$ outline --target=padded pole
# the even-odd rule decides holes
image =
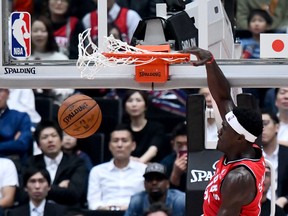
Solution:
[[[193,178],[192,173],[194,169],[195,162],[202,165],[201,159],[202,153],[205,147],[205,109],[206,105],[204,96],[199,94],[193,94],[188,96],[186,104],[187,127],[188,149],[188,159],[186,191],[186,216],[198,216],[202,213],[203,194],[204,190],[202,189],[206,187],[205,181],[200,182],[200,189],[198,184],[191,184],[191,179]],[[197,188],[193,187],[196,186]]]
[[[191,152],[201,151],[205,149],[205,106],[206,108],[205,100],[204,96],[199,94],[193,94],[188,96],[186,106],[187,125],[188,145],[188,151]]]

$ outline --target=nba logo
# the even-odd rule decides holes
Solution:
[[[31,52],[31,18],[29,13],[27,12],[13,12],[10,16],[10,46],[10,52],[12,57],[17,58],[25,58],[30,56]]]

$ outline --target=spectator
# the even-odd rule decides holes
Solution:
[[[9,94],[9,89],[0,89],[0,129],[1,127],[0,134],[0,155],[4,157],[10,157],[18,166],[18,162],[24,162],[27,157],[29,153],[30,148],[32,148],[33,140],[31,129],[32,125],[28,114],[26,113],[10,109],[7,105]]]
[[[213,109],[213,99],[210,91],[209,88],[200,88],[198,93],[204,96],[205,98],[207,115],[206,133],[207,137],[206,141],[212,142],[216,142],[217,144],[218,136],[218,131],[215,117],[215,113]],[[216,148],[216,145],[215,147],[212,148]]]
[[[108,18],[108,23],[112,23],[120,29],[121,35],[122,40],[129,43],[131,40],[135,30],[141,18],[135,11],[124,7],[120,7],[115,1],[116,0],[108,0],[107,2]],[[94,11],[84,16],[82,22],[85,29],[90,28],[91,28],[91,36],[93,40],[93,41],[97,41],[98,33],[98,15],[97,11]],[[97,4],[96,0],[94,0]]]
[[[27,191],[29,198],[29,203],[15,208],[10,211],[8,215],[11,216],[20,216],[18,215],[27,216],[39,215],[48,216],[63,216],[66,210],[66,207],[59,205],[55,203],[51,203],[47,202],[46,198],[51,187],[51,180],[48,171],[44,169],[38,169],[34,167],[26,170],[23,176],[23,182],[25,186],[25,191]]]
[[[277,1],[273,0],[269,1],[265,0],[239,0],[235,2],[237,3],[236,7],[236,12],[237,30],[243,29],[247,31],[248,27],[247,19],[252,9],[259,9],[266,10],[271,16],[273,20],[273,24],[271,25],[269,29],[274,30],[277,32],[285,32],[287,31],[288,21],[288,2],[285,0],[279,0]]]
[[[79,147],[77,143],[77,138],[71,136],[66,133],[64,133],[63,136],[62,144],[62,148],[63,152],[67,153],[68,154],[73,154],[84,160],[86,165],[87,171],[88,169],[89,173],[92,168],[93,167],[92,162],[88,154],[87,154],[79,149]]]
[[[261,202],[261,211],[260,216],[270,216],[271,214],[271,200],[267,198],[267,194],[269,187],[270,189],[271,181],[271,172],[270,168],[266,166],[265,171],[265,177],[263,187],[263,194]],[[286,215],[283,209],[281,208],[276,204],[275,207],[275,216],[284,216]]]
[[[276,88],[275,91],[276,96],[275,101],[275,106],[276,106],[278,110],[279,124],[278,138],[278,142],[287,146],[288,146],[288,111],[288,106],[286,105],[288,101],[288,88],[284,87],[280,87],[282,88]]]
[[[24,11],[29,13],[32,14],[33,10],[33,4],[34,0],[14,0],[12,3],[12,12],[17,11]]]
[[[279,129],[279,121],[278,117],[274,114],[269,112],[264,111],[262,112],[263,128],[262,138],[263,150],[263,154],[265,158],[269,160],[272,164],[275,171],[275,179],[277,187],[276,192],[277,202],[283,209],[288,202],[287,195],[288,197],[288,186],[287,182],[288,176],[287,170],[288,164],[288,147],[278,144],[277,134]],[[271,200],[271,193],[270,188],[267,193],[267,197]]]
[[[59,204],[66,205],[72,205],[79,206],[80,203],[83,202],[86,195],[87,184],[88,174],[84,161],[74,155],[69,155],[65,153],[61,150],[62,144],[62,131],[57,124],[51,121],[41,121],[38,125],[34,134],[35,135],[35,139],[39,147],[42,151],[42,154],[30,157],[28,161],[27,167],[36,167],[40,169],[47,169],[50,175],[51,181],[51,188],[48,193],[47,200],[51,200]]]
[[[96,9],[96,6],[93,0],[70,0],[71,10],[71,16],[74,16],[78,18],[78,19],[82,19],[84,15]],[[49,0],[33,0],[34,2],[34,7],[33,16],[35,16],[44,15],[44,16],[48,15],[48,10],[47,10],[49,2]],[[25,0],[21,0],[23,1]]]
[[[131,9],[137,11],[137,12],[141,17],[142,19],[156,16],[156,4],[159,3],[163,3],[163,0],[143,0],[139,1],[131,0],[116,0],[117,3],[122,7],[130,8]]]
[[[259,9],[255,9],[250,12],[250,13],[247,19],[248,24],[248,28],[251,33],[252,37],[248,38],[241,39],[241,43],[243,51],[242,52],[242,58],[247,59],[259,59],[260,57],[260,34],[263,33],[267,32],[267,31],[273,22],[268,12],[264,10]]]
[[[131,160],[131,152],[135,149],[136,145],[131,132],[127,126],[123,125],[118,125],[111,133],[109,145],[109,149],[113,156],[111,161],[93,167],[90,173],[88,187],[88,194],[87,198],[88,202],[88,206],[90,210],[126,210],[132,195],[144,189],[143,184],[143,175],[146,165],[137,161]]]
[[[84,31],[82,24],[77,17],[71,15],[71,0],[49,0],[49,6],[48,4],[50,18],[52,22],[54,31],[54,35],[60,51],[66,55],[71,59],[78,59],[78,34]]]
[[[164,204],[166,203],[158,202],[156,203],[151,204],[149,208],[144,214],[144,216],[172,216],[170,212],[172,211]]]
[[[136,149],[132,153],[133,159],[138,160],[143,163],[147,163],[151,161],[159,161],[164,157],[160,153],[165,150],[162,146],[164,141],[164,127],[160,123],[151,121],[146,118],[145,113],[148,107],[148,97],[146,91],[134,90],[127,90],[126,94],[123,99],[123,103],[125,112],[126,112],[131,130],[136,143]]]
[[[154,203],[161,202],[165,203],[168,208],[172,210],[171,215],[176,216],[185,216],[185,193],[182,192],[176,189],[169,189],[169,182],[168,177],[166,173],[166,168],[162,164],[156,163],[149,163],[145,171],[144,177],[145,179],[144,186],[145,184],[145,190],[132,196],[130,201],[129,206],[124,216],[142,216],[145,211]]]
[[[29,116],[32,123],[32,131],[34,131],[37,124],[41,121],[41,117],[36,110],[35,105],[35,97],[34,93],[32,89],[11,89],[9,90],[10,92],[9,97],[7,103],[10,108],[13,109],[17,110],[21,112],[26,112]]]
[[[10,159],[4,158],[0,158],[0,165],[1,163],[0,170],[0,180],[1,178],[0,185],[0,216],[4,216],[4,209],[8,208],[13,206],[15,198],[16,191],[16,187],[19,185],[18,180],[18,176],[16,168],[14,164]]]
[[[29,60],[68,60],[68,56],[60,52],[53,33],[53,27],[51,21],[47,18],[43,16],[39,16],[37,17],[33,17],[31,25],[31,38],[32,46],[31,48],[32,54],[29,58]]]
[[[248,28],[252,35],[248,38],[245,38],[241,39],[242,52],[242,56],[240,56],[244,59],[259,59],[260,57],[260,34],[263,33],[267,32],[272,23],[272,20],[269,14],[266,10],[258,9],[252,9],[248,17]],[[250,93],[252,94],[258,99],[259,107],[262,108],[264,107],[264,100],[266,92],[269,88],[244,88],[243,91],[245,93]]]
[[[186,191],[187,166],[187,148],[188,150],[187,141],[187,131],[186,122],[183,122],[176,125],[172,132],[171,142],[174,150],[171,154],[166,156],[161,162],[167,169],[167,175],[169,178],[171,186],[171,188],[175,188],[180,190],[184,192]]]
[[[60,52],[59,53],[59,48],[54,36],[52,23],[49,19],[43,16],[34,17],[32,21],[31,33],[32,45],[32,55],[27,60],[45,60],[68,60],[68,56]],[[71,95],[75,91],[72,89],[59,89],[45,90],[39,89],[35,91],[43,95],[43,92],[49,92],[50,96],[54,98],[56,103],[61,103],[66,97]]]

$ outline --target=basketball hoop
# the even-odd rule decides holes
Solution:
[[[77,66],[81,73],[81,78],[96,79],[98,71],[105,67],[117,67],[122,65],[129,66],[135,66],[135,80],[138,82],[158,82],[162,83],[167,81],[169,78],[169,64],[189,62],[190,60],[190,53],[170,53],[170,45],[154,45],[156,46],[139,45],[135,47],[129,45],[125,42],[115,39],[113,36],[105,37],[105,47],[107,47],[107,51],[100,50],[92,41],[90,34],[90,29],[86,29],[83,33],[79,34],[79,43],[78,47],[79,53],[79,57],[77,61]]]

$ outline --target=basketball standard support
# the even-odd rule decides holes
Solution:
[[[216,163],[223,154],[217,150],[205,149],[205,110],[206,106],[204,96],[202,95],[197,94],[193,95],[189,95],[187,102],[187,120],[188,142],[188,165],[187,170],[186,193],[186,216],[198,216],[203,214],[202,209],[204,193],[206,187],[208,183],[214,174],[215,168]]]

